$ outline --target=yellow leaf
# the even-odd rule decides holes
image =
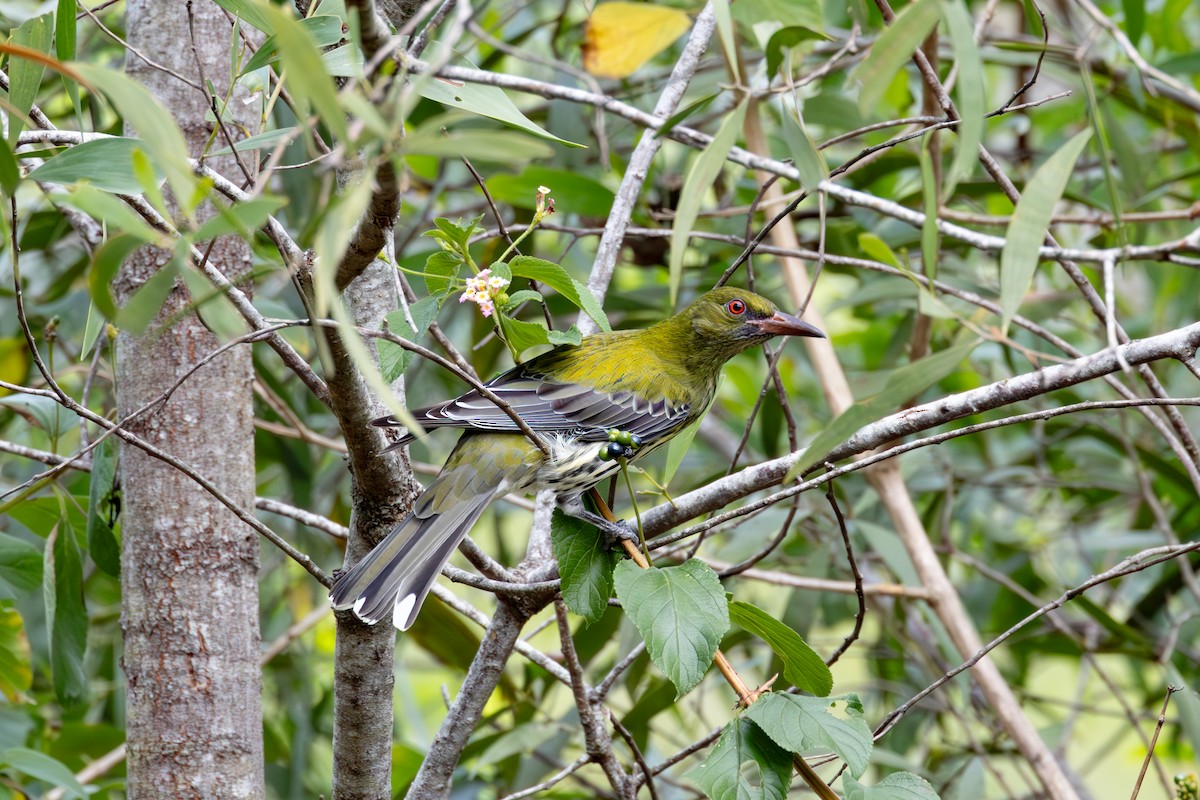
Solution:
[[[677,9],[661,6],[656,3],[609,2],[597,5],[587,23],[583,47],[584,68],[590,73],[601,78],[626,78],[669,46],[690,27],[691,21],[687,14]]]

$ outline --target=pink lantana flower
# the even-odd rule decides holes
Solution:
[[[479,305],[482,315],[486,318],[490,317],[495,311],[495,300],[511,282],[507,279],[496,275],[492,275],[490,269],[484,269],[475,276],[466,280],[464,290],[459,299],[460,303],[470,301]]]

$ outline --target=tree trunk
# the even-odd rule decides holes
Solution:
[[[124,663],[127,685],[128,797],[258,798],[264,795],[257,579],[259,552],[257,535],[187,477],[134,448],[122,452],[123,531],[122,564]],[[255,497],[250,348],[239,346],[192,375],[164,407],[138,420],[130,429],[198,469],[238,504],[251,509]],[[199,155],[211,135],[204,93],[145,63],[136,52],[201,84],[211,80],[219,97],[229,84],[230,23],[215,3],[166,0],[129,0],[127,73],[151,90],[180,124],[193,155]],[[192,298],[178,283],[155,321],[141,337],[122,332],[117,343],[116,381],[120,414],[125,415],[161,393],[221,343],[188,308]],[[167,252],[148,248],[137,251],[124,265],[113,289],[122,303],[171,258]],[[249,251],[242,241],[226,238],[213,247],[209,260],[233,281],[250,268]],[[207,163],[233,176],[233,161],[214,158]]]

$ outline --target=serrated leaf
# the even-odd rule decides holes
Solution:
[[[694,558],[677,566],[642,570],[630,561],[620,562],[614,573],[615,589],[625,611],[645,640],[652,661],[675,685],[678,697],[688,692],[700,682],[712,661],[720,640],[729,627],[728,609],[723,588],[716,574],[707,564]]]
[[[751,705],[745,713],[779,745],[793,753],[803,755],[813,749],[830,749],[844,760],[852,776],[861,776],[867,768],[872,748],[872,733],[862,716],[860,705],[854,697],[819,698],[770,692]],[[846,716],[835,716],[832,712],[834,704],[846,699]]]
[[[70,770],[63,764],[45,753],[25,748],[10,748],[0,752],[0,766],[12,768],[32,778],[43,781],[64,790],[64,797],[86,799],[86,792]]]
[[[916,396],[954,371],[979,343],[977,339],[951,347],[896,369],[890,374],[882,391],[848,408],[828,425],[813,439],[784,479],[784,483],[789,482],[826,455],[835,446],[865,425],[881,418],[895,409],[898,404]]]
[[[603,534],[595,527],[555,508],[551,520],[551,532],[553,551],[558,562],[562,595],[569,609],[590,624],[600,618],[608,608],[608,600],[613,594],[613,573],[617,558],[615,551],[605,543]]]
[[[37,588],[42,583],[42,553],[31,544],[4,533],[0,533],[0,599],[16,599]]]
[[[928,781],[914,774],[906,772],[891,773],[874,786],[865,786],[849,775],[843,777],[844,800],[939,800],[939,794]]]
[[[832,675],[828,667],[821,658],[803,639],[798,633],[752,604],[742,601],[730,601],[729,606],[730,618],[733,623],[764,640],[783,661],[785,679],[800,690],[822,697],[829,695],[833,684]]]
[[[120,547],[108,519],[114,507],[114,492],[117,458],[114,437],[108,437],[93,450],[92,470],[90,476],[89,499],[86,532],[88,551],[97,567],[113,577],[120,577]]]
[[[689,245],[690,234],[699,212],[702,201],[724,166],[728,153],[735,143],[742,129],[749,103],[742,101],[733,111],[728,113],[713,139],[696,158],[685,179],[673,222],[669,262],[669,286],[671,306],[675,304],[681,282],[684,255]]]
[[[54,689],[59,702],[69,706],[85,699],[87,680],[83,667],[86,648],[88,619],[83,596],[83,581],[81,555],[73,529],[67,517],[63,515],[53,539],[52,546],[48,544],[44,555],[46,559],[43,575],[43,589],[50,626],[50,658]]]
[[[785,800],[791,781],[792,756],[777,745],[749,719],[739,716],[728,725],[704,761],[684,774],[695,782],[711,800]]]
[[[145,146],[139,140],[127,137],[113,137],[88,141],[67,149],[48,159],[29,173],[30,178],[40,182],[70,185],[84,182],[109,192],[135,195],[142,193],[142,185],[134,173],[132,155],[134,150],[144,150]]]
[[[431,254],[426,261],[425,270],[425,276],[426,290],[430,295],[443,296],[451,290],[454,281],[465,263],[461,256],[452,252],[442,250]]]
[[[435,296],[427,296],[416,302],[409,305],[409,311],[416,326],[415,330],[410,324],[403,308],[391,312],[386,317],[388,330],[400,337],[410,341],[416,341],[429,327],[436,318],[439,307],[439,298]],[[378,347],[381,373],[385,381],[394,382],[408,367],[416,354],[400,346],[385,340],[379,340]]]
[[[533,122],[521,112],[504,91],[498,87],[479,84],[452,82],[447,79],[433,77],[414,82],[413,86],[421,96],[450,108],[490,118],[539,137],[571,147],[586,147],[581,144],[569,141],[553,135]]]
[[[534,280],[549,286],[562,295],[592,318],[602,331],[611,331],[611,327],[602,308],[588,288],[572,278],[560,265],[546,260],[528,256],[518,255],[511,259],[509,266],[513,276]]]
[[[1092,135],[1092,128],[1087,128],[1074,136],[1048,159],[1035,173],[1024,189],[1006,232],[1006,242],[1000,256],[1000,303],[1003,313],[1002,332],[1006,331],[1030,285],[1039,260],[1039,251],[1044,241],[1055,206],[1063,194],[1076,161]]]
[[[862,86],[859,96],[859,107],[864,114],[872,114],[895,75],[910,59],[915,51],[938,23],[939,15],[938,0],[918,0],[903,9],[875,41],[863,62],[854,70],[853,75]]]

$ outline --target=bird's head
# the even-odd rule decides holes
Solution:
[[[676,346],[687,349],[688,360],[695,364],[706,363],[717,369],[739,352],[779,335],[825,338],[824,334],[816,327],[782,311],[769,299],[742,289],[723,287],[705,293],[686,308],[663,324],[671,327]]]

